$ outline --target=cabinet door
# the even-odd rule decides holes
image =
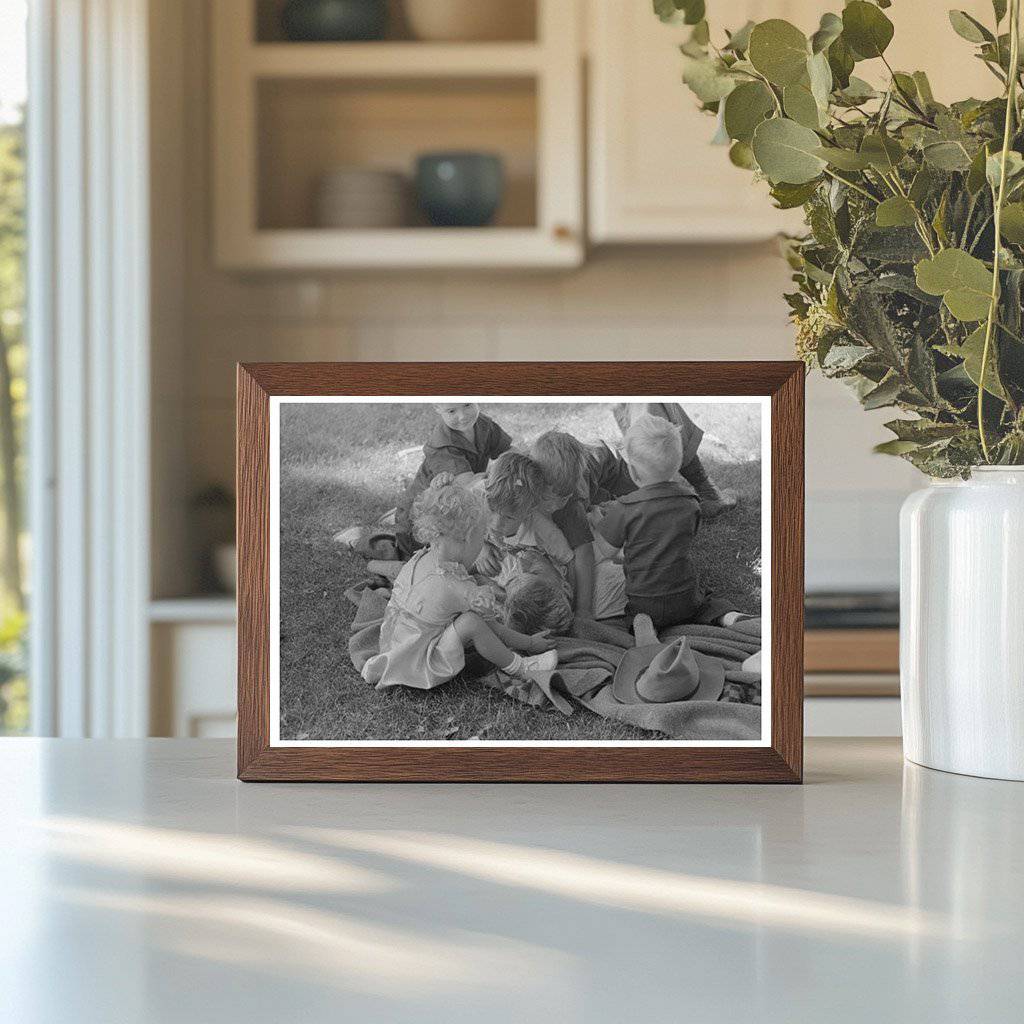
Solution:
[[[690,242],[758,239],[801,226],[800,211],[780,212],[771,207],[765,185],[729,163],[725,148],[708,144],[715,132],[715,120],[697,110],[697,103],[682,82],[678,44],[688,36],[688,27],[661,24],[648,0],[590,0],[589,107],[590,236],[594,242]],[[998,94],[999,84],[973,55],[974,47],[954,34],[945,8],[904,0],[885,11],[897,29],[887,56],[896,69],[927,71],[936,97],[946,103],[973,95],[981,99]],[[810,34],[824,10],[840,11],[843,4],[806,0],[739,0],[709,6],[714,32],[741,26],[747,19],[786,18]],[[969,0],[956,4],[990,26],[993,12],[989,0]],[[857,74],[879,84],[888,77],[880,61],[860,63]]]
[[[699,111],[695,99],[682,82],[679,44],[687,38],[689,27],[662,24],[654,14],[650,0],[590,0],[589,164],[590,236],[594,242],[701,242],[766,238],[784,230],[794,230],[802,223],[799,211],[782,213],[771,206],[765,183],[754,183],[750,173],[730,164],[726,147],[709,145],[717,127],[713,118]],[[805,0],[738,0],[710,7],[714,33],[740,27],[747,19],[787,18],[808,32],[816,28],[822,4]]]

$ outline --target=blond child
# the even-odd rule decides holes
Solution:
[[[445,683],[464,669],[466,648],[472,645],[477,653],[496,667],[518,677],[555,668],[558,655],[544,635],[527,636],[500,623],[500,609],[493,589],[477,584],[468,574],[482,548],[490,516],[481,496],[443,479],[423,492],[413,505],[412,516],[416,538],[428,547],[420,549],[402,569],[394,585],[381,630],[380,653],[369,660],[362,670],[363,678],[381,688],[398,684],[427,690]]]
[[[626,431],[623,456],[638,489],[605,506],[605,515],[595,526],[599,538],[611,549],[621,549],[625,574],[626,612],[629,619],[642,612],[650,616],[656,629],[684,623],[730,625],[740,614],[725,601],[713,597],[701,586],[694,559],[694,543],[701,520],[701,505],[695,489],[678,475],[683,447],[678,429],[663,418],[645,414],[635,418]]]

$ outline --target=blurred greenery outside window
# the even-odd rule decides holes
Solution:
[[[21,734],[29,729],[29,690],[27,668],[27,622],[26,567],[30,552],[25,517],[25,442],[28,412],[26,379],[27,355],[25,340],[25,256],[26,252],[25,185],[25,121],[26,5],[24,0],[0,0],[0,734]]]

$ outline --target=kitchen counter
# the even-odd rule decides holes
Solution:
[[[337,1022],[661,1021],[1002,1022],[1017,1018],[1024,1003],[1024,785],[948,775],[903,763],[897,740],[808,740],[805,786],[243,785],[234,780],[234,747],[229,741],[0,740],[0,1021],[12,1024],[118,1022]]]

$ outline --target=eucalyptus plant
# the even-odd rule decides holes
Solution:
[[[1019,0],[993,0],[989,25],[960,10],[949,11],[950,27],[969,44],[996,81],[998,96],[939,103],[924,72],[894,70],[885,56],[895,30],[885,11],[891,0],[851,0],[840,13],[825,13],[811,36],[783,19],[746,23],[714,43],[703,0],[653,0],[659,18],[692,26],[683,47],[683,80],[718,125],[716,141],[729,144],[729,160],[768,182],[778,208],[803,207],[808,232],[784,241],[796,291],[786,296],[797,331],[797,351],[809,367],[850,384],[866,410],[892,406],[905,414],[887,424],[895,437],[876,450],[904,458],[933,477],[968,476],[973,465],[1024,463],[1024,135],[1020,117]],[[886,85],[877,89],[855,73],[864,62],[876,62]]]

